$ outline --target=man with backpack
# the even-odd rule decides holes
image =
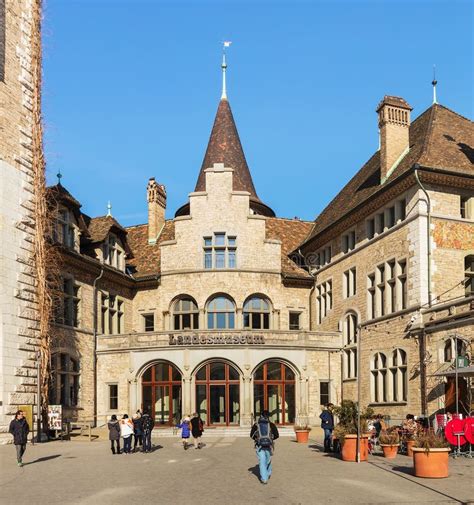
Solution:
[[[274,450],[274,441],[279,438],[279,433],[275,424],[270,421],[270,415],[268,410],[264,410],[261,415],[258,421],[253,425],[249,436],[255,441],[255,447],[259,463],[260,479],[262,484],[266,484],[271,476],[272,472],[272,457]]]

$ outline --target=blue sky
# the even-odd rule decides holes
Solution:
[[[246,156],[260,198],[274,209],[278,216],[313,219],[378,147],[376,106],[385,93],[402,96],[414,107],[413,118],[431,105],[432,64],[437,64],[438,102],[472,119],[473,109],[473,4],[469,1],[255,1],[204,1],[46,0],[44,30],[44,111],[48,182],[55,183],[59,168],[63,174],[62,183],[83,203],[83,211],[93,216],[105,214],[108,199],[112,202],[114,215],[124,226],[146,222],[146,182],[151,175],[168,188],[167,217],[172,217],[194,188],[219,100],[221,83],[220,64],[222,40],[234,41],[228,53],[228,94]]]

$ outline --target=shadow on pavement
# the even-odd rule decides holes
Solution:
[[[260,481],[259,465],[258,464],[252,467],[248,468],[248,472],[251,473]]]
[[[405,473],[403,474],[414,476],[413,468],[409,467],[401,466],[394,466],[390,468],[392,471],[396,472]]]
[[[29,465],[46,461],[57,458],[61,456],[61,454],[57,454],[53,455],[42,457],[30,462],[24,463],[24,467],[25,466]]]

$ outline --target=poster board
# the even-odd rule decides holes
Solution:
[[[48,427],[50,430],[61,431],[62,429],[62,405],[48,405]]]
[[[20,410],[24,412],[24,414],[25,418],[28,423],[30,431],[33,430],[34,425],[33,424],[33,406],[31,405],[19,405],[17,410]]]

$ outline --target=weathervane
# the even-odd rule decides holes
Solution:
[[[432,82],[433,90],[433,104],[437,104],[437,100],[436,87],[437,83],[436,76],[436,67],[437,66],[433,65],[433,78]]]
[[[227,68],[225,50],[233,43],[230,41],[224,41],[223,44],[223,55],[222,62],[221,66],[223,75],[222,88],[222,92],[221,99],[227,99],[226,86],[226,70]]]

